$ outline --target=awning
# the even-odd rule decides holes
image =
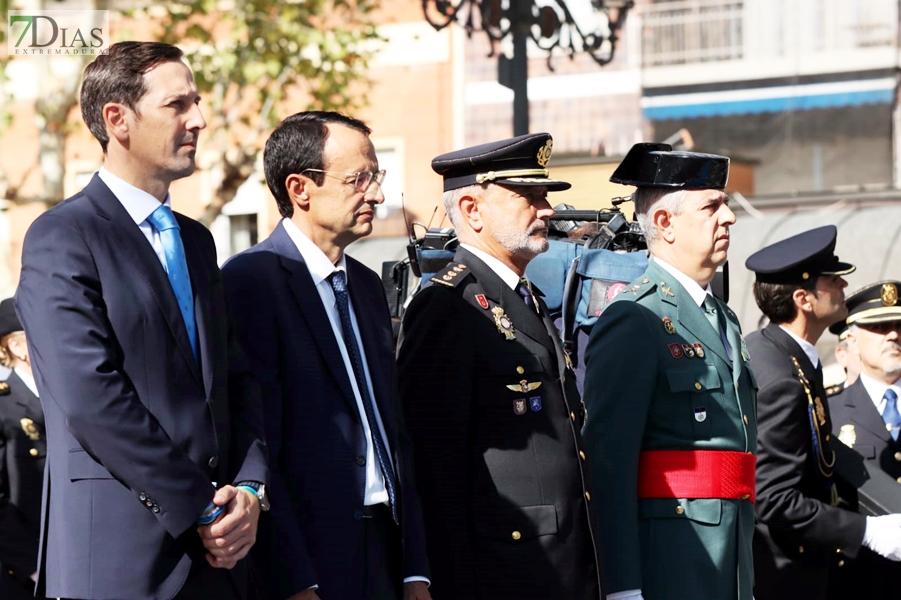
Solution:
[[[894,103],[896,80],[890,76],[886,78],[735,90],[663,95],[642,97],[641,102],[644,117],[649,120],[700,118],[746,114],[753,114]]]

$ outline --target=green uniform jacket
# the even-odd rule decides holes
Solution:
[[[618,295],[605,310],[592,331],[586,353],[585,399],[588,415],[583,433],[592,477],[607,593],[641,588],[645,600],[751,600],[753,580],[752,545],[754,518],[753,505],[747,500],[698,499],[641,499],[637,495],[639,455],[642,450],[705,450],[756,451],[756,382],[748,366],[748,356],[735,314],[718,300],[733,358],[729,360],[720,338],[686,290],[668,272],[652,262],[643,276]]]

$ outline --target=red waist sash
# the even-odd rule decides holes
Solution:
[[[705,450],[684,451],[674,450],[641,451],[639,464],[638,498],[714,498],[756,501],[755,486],[756,456],[748,452]]]

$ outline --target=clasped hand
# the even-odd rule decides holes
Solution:
[[[215,505],[223,507],[223,513],[217,520],[208,525],[198,527],[198,533],[207,551],[206,558],[209,564],[216,568],[231,569],[248,554],[255,541],[260,510],[260,504],[258,498],[250,492],[230,486],[224,486],[217,491],[212,501]]]

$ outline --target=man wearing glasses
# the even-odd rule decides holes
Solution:
[[[294,114],[278,126],[267,141],[264,153],[265,174],[283,219],[267,240],[230,260],[222,269],[226,292],[238,335],[262,385],[271,474],[271,513],[261,520],[257,548],[252,560],[261,598],[274,599],[400,600],[429,600],[428,573],[418,501],[409,478],[407,441],[396,416],[392,331],[387,302],[378,275],[343,253],[348,245],[372,232],[375,206],[385,201],[381,186],[383,178],[366,124],[338,113],[313,111]]]

